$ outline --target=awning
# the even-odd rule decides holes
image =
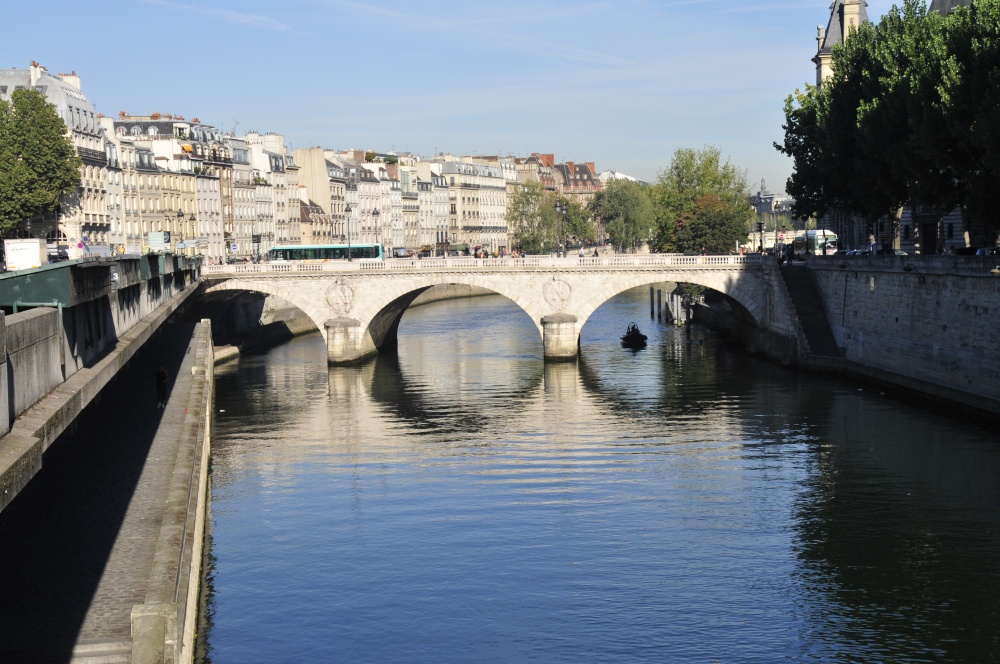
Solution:
[[[193,153],[194,149],[192,145],[188,144],[182,144],[181,147],[182,151],[186,153]]]

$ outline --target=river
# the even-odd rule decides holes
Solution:
[[[501,297],[472,298],[412,307],[399,324],[399,352],[352,368],[327,368],[323,341],[317,333],[218,369],[212,475],[210,563],[206,588],[205,660],[216,664],[258,662],[929,662],[1000,662],[1000,439],[995,428],[967,423],[859,384],[791,371],[728,346],[708,330],[696,328],[689,343],[683,330],[649,321],[648,290],[622,293],[595,312],[584,327],[578,363],[544,363],[539,332],[518,308]],[[650,338],[646,350],[623,350],[616,341],[633,319]]]

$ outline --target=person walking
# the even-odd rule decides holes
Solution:
[[[154,379],[157,396],[157,409],[164,408],[167,400],[167,388],[169,379],[169,375],[163,365],[159,364],[154,374]]]

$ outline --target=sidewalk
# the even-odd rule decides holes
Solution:
[[[131,611],[145,600],[186,411],[194,353],[187,352],[194,325],[167,325],[137,353],[119,375],[79,417],[75,427],[65,434],[46,452],[43,469],[0,516],[0,597],[0,662],[128,662],[131,651]],[[157,409],[153,373],[158,363],[163,363],[172,379],[166,408]]]

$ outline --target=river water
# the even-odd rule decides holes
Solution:
[[[793,372],[726,346],[710,332],[696,328],[689,344],[684,331],[650,321],[647,290],[620,295],[599,309],[584,327],[578,363],[543,363],[540,335],[531,321],[503,297],[485,297],[430,304],[407,311],[399,327],[399,352],[354,368],[326,368],[324,343],[318,333],[218,369],[205,659],[216,664],[256,662],[1000,662],[1000,435],[985,425],[971,425],[860,385]],[[646,350],[622,350],[616,340],[632,319],[651,337]]]

